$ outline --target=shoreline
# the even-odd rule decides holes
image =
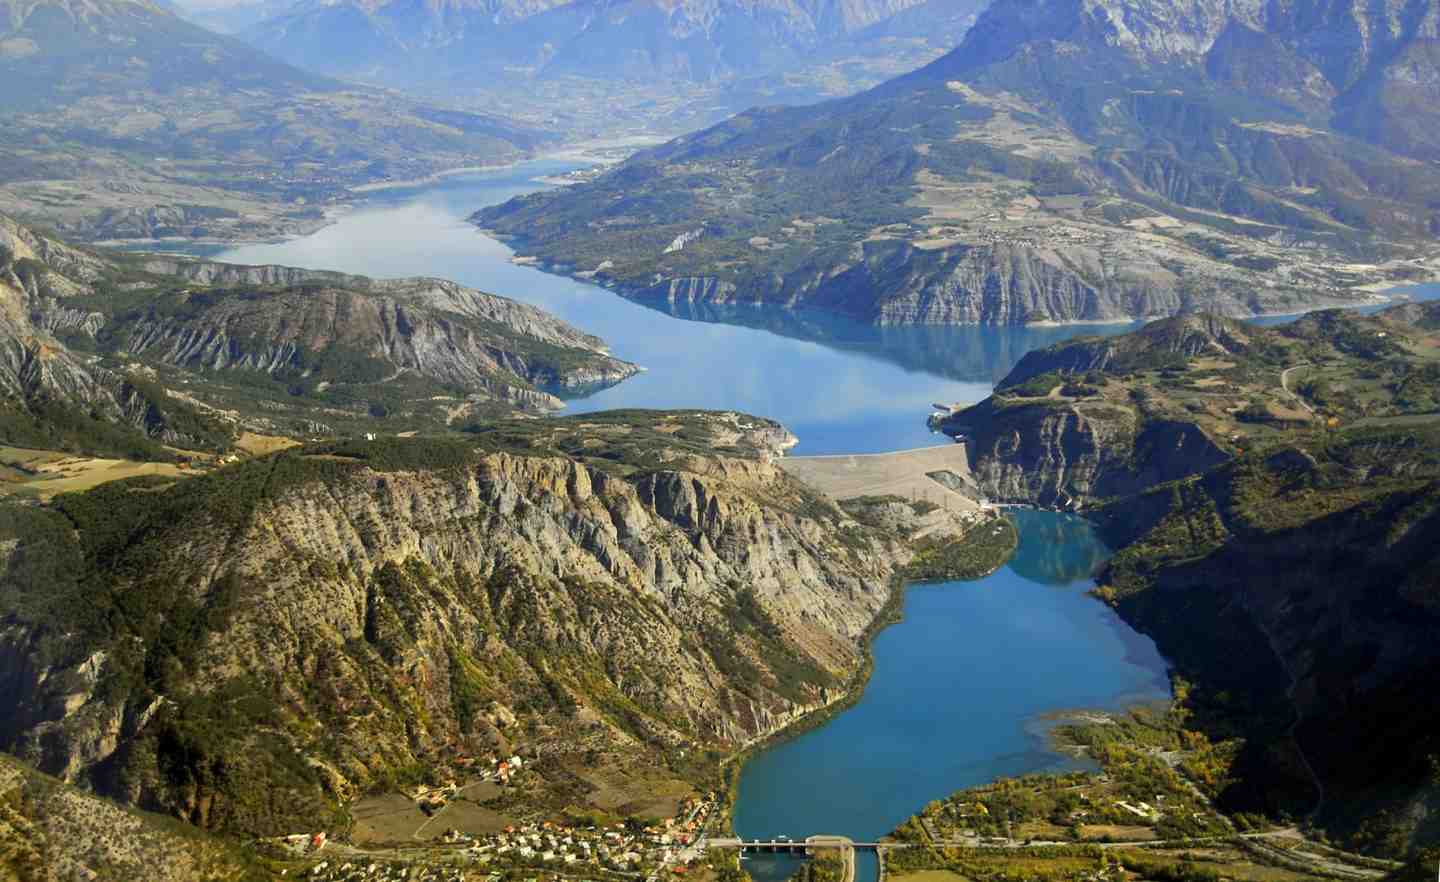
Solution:
[[[969,323],[889,323],[864,321],[846,313],[802,306],[796,307],[751,302],[714,304],[720,306],[801,313],[808,310],[878,328],[1040,328],[1097,327],[1143,324],[1193,313],[1177,313],[1138,317],[1109,319],[1043,320],[1016,325],[977,322]],[[662,302],[656,299],[636,296],[641,289],[626,285],[611,277],[602,277],[595,271],[579,270],[570,265],[547,260],[536,255],[520,253],[516,246],[524,244],[524,236],[505,234],[466,219],[482,235],[511,249],[510,263],[530,267],[546,273],[603,288],[627,300],[641,304]],[[1440,284],[1440,276],[1433,281],[1375,281],[1345,289],[1362,294],[1355,301],[1329,304],[1317,304],[1301,311],[1267,312],[1222,316],[1240,321],[1293,317],[1298,318],[1311,312],[1339,309],[1360,309],[1413,302],[1402,293],[1408,289]]]
[[[833,701],[793,721],[780,729],[752,740],[720,760],[719,767],[723,792],[724,831],[734,837],[733,814],[738,794],[739,779],[745,763],[755,755],[819,728],[840,714],[855,706],[863,696],[874,670],[874,642],[885,629],[904,621],[904,599],[910,586],[949,581],[978,581],[991,575],[1007,564],[1018,548],[1018,529],[1015,544],[1005,558],[983,575],[968,579],[924,578],[907,578],[901,569],[892,576],[890,594],[860,636],[862,661],[839,696]]]
[[[297,232],[257,239],[224,239],[171,237],[163,239],[107,239],[82,244],[141,253],[151,251],[196,257],[186,251],[164,250],[166,245],[185,247],[203,246],[226,250],[248,246],[282,244],[305,238],[340,222],[372,193],[437,184],[451,177],[515,169],[529,162],[560,160],[599,166],[615,164],[624,160],[603,155],[607,152],[633,147],[634,151],[666,141],[663,137],[640,135],[564,146],[529,157],[497,164],[446,169],[420,178],[358,185],[347,190],[362,198],[326,207],[322,219],[302,226]],[[492,240],[511,248],[510,263],[532,267],[546,273],[602,287],[631,302],[644,303],[648,300],[634,295],[637,290],[612,279],[517,251],[515,244],[523,244],[523,237],[502,234],[471,221],[472,214],[456,218]],[[1376,281],[1350,286],[1347,290],[1367,295],[1359,302],[1315,306],[1296,312],[1267,312],[1228,316],[1241,321],[1302,316],[1313,311],[1332,309],[1359,309],[1383,305],[1395,305],[1413,301],[1402,293],[1406,289],[1440,284],[1440,275],[1425,281]],[[878,322],[867,322],[844,313],[816,309],[823,314],[851,320],[872,327],[993,327],[1040,328],[1101,327],[1153,322],[1185,313],[1110,319],[1045,320],[1016,325],[976,323],[908,323],[896,325]],[[761,303],[734,303],[727,306],[803,313],[807,309]],[[550,188],[564,185],[537,178]]]
[[[863,695],[874,668],[873,644],[876,637],[888,627],[903,621],[904,594],[909,582],[897,573],[892,577],[890,595],[860,636],[862,661],[839,696],[833,701],[797,719],[775,731],[751,741],[721,759],[719,769],[724,796],[724,832],[734,836],[733,813],[738,794],[739,777],[745,763],[756,754],[814,730],[857,704]]]

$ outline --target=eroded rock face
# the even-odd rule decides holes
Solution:
[[[677,743],[735,747],[836,699],[861,660],[860,636],[890,595],[894,567],[909,557],[896,540],[859,527],[841,544],[835,526],[846,519],[764,460],[686,455],[670,467],[622,477],[566,458],[496,452],[456,469],[383,471],[294,460],[275,469],[318,467],[321,474],[270,482],[267,493],[236,518],[207,501],[182,520],[139,528],[124,555],[163,546],[178,600],[150,612],[178,628],[183,609],[203,609],[206,625],[184,659],[159,660],[143,634],[58,638],[55,625],[36,622],[0,633],[10,704],[27,709],[4,728],[7,746],[46,768],[131,802],[163,809],[210,826],[262,831],[323,822],[338,790],[362,790],[396,769],[430,761],[447,745],[481,745],[512,736],[546,754],[626,745],[643,753]],[[0,567],[12,579],[45,549],[17,535]],[[236,721],[222,696],[257,705],[256,718]],[[138,588],[130,577],[115,571],[106,577],[116,598]],[[289,756],[325,763],[326,776],[295,772]],[[287,794],[284,807],[256,799],[261,791]],[[221,769],[221,756],[246,758]]]
[[[989,498],[999,501],[1068,508],[1081,508],[1095,501],[1133,494],[1160,483],[1203,472],[1229,457],[1193,423],[1143,419],[1136,411],[1109,405],[1061,403],[998,407],[987,401],[957,417],[947,430],[966,434],[972,457],[972,477]]]
[[[618,383],[641,369],[609,355],[603,341],[531,306],[435,278],[385,280],[275,266],[243,266],[170,258],[140,258],[79,249],[0,217],[0,389],[12,407],[29,412],[57,406],[124,424],[168,445],[213,449],[236,420],[262,432],[297,431],[305,423],[327,423],[338,415],[364,418],[368,399],[384,396],[384,384],[401,379],[415,390],[403,403],[427,419],[446,424],[468,418],[475,410],[549,412],[565,406],[552,390]],[[233,399],[209,379],[214,372],[230,372],[239,384],[253,386],[258,374],[274,386],[267,398],[238,389]],[[103,366],[89,351],[114,356],[123,366]],[[324,397],[327,391],[349,405],[350,413]]]

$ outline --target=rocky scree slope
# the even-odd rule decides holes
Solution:
[[[347,186],[378,180],[415,178],[446,168],[505,163],[525,156],[553,136],[492,115],[457,111],[369,88],[343,84],[284,64],[237,40],[206,31],[146,0],[8,0],[0,5],[0,76],[6,83],[0,105],[0,209],[90,239],[160,237],[256,238],[293,232],[323,221],[322,204],[345,197]]]
[[[179,815],[204,827],[268,834],[337,825],[337,806],[354,795],[430,773],[455,751],[473,755],[523,742],[545,770],[539,807],[584,805],[596,772],[639,756],[652,768],[694,768],[679,749],[730,749],[840,697],[861,662],[861,636],[891,596],[893,574],[910,554],[896,536],[861,525],[784,474],[772,459],[789,434],[776,424],[728,413],[616,412],[562,420],[497,423],[471,441],[405,440],[342,443],[289,451],[168,486],[141,480],[58,498],[53,508],[0,507],[0,571],[6,585],[0,652],[7,661],[0,689],[12,711],[0,734],[6,748],[51,772],[128,803]]]
[[[1292,311],[1356,299],[1356,284],[1432,276],[1440,189],[1430,168],[1436,145],[1399,131],[1440,131],[1421,100],[1440,78],[1431,50],[1437,16],[1434,0],[1408,6],[1242,5],[1166,0],[1085,3],[1066,0],[1001,0],[987,9],[960,47],[925,68],[859,95],[810,107],[762,107],[638,155],[591,183],[519,198],[478,212],[474,220],[557,267],[590,274],[636,298],[672,302],[759,303],[820,308],[874,323],[1011,323],[1117,320],[1206,311],[1235,315]]]
[[[377,280],[281,267],[246,267],[198,261],[114,254],[78,249],[0,217],[0,292],[6,297],[5,330],[7,409],[20,414],[82,409],[171,445],[222,444],[235,425],[288,434],[325,432],[333,424],[375,423],[381,419],[411,419],[419,425],[448,425],[488,413],[555,410],[563,405],[548,389],[615,383],[639,369],[608,355],[602,342],[531,306],[436,279]]]

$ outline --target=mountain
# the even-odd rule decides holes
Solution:
[[[32,882],[67,882],[74,879],[120,882],[141,878],[158,882],[258,882],[279,878],[265,871],[260,863],[237,844],[202,834],[171,819],[126,809],[38,772],[8,756],[0,755],[0,872],[5,879]]]
[[[636,156],[593,182],[520,198],[477,214],[477,222],[556,266],[588,272],[641,300],[809,305],[877,323],[1011,323],[1141,318],[1204,310],[1243,315],[1353,302],[1357,285],[1434,276],[1430,243],[1440,224],[1440,180],[1433,172],[1434,103],[1424,103],[1440,72],[1427,53],[1434,42],[1436,3],[1336,8],[1310,0],[1282,6],[1136,0],[1107,4],[1049,0],[1001,0],[985,11],[960,47],[928,66],[853,97],[810,107],[762,107]]]
[[[1,690],[14,711],[0,727],[3,747],[55,774],[132,805],[159,810],[211,829],[262,835],[346,827],[340,809],[354,797],[467,775],[467,763],[519,752],[538,770],[505,792],[503,814],[548,817],[592,807],[635,814],[654,795],[715,787],[722,755],[844,697],[864,658],[862,639],[892,596],[892,580],[914,554],[896,532],[859,523],[782,471],[775,455],[794,438],[773,422],[731,413],[622,411],[551,420],[495,421],[466,438],[397,438],[309,445],[180,481],[135,479],[57,498],[49,508],[0,503],[0,579],[4,579]],[[929,512],[930,526],[991,534],[994,519]],[[634,793],[634,809],[617,808],[617,787]]]
[[[250,43],[300,66],[354,79],[500,103],[508,112],[538,111],[601,127],[617,121],[588,115],[584,104],[604,94],[608,99],[605,112],[631,121],[657,123],[672,131],[698,114],[705,125],[721,117],[713,106],[697,109],[694,104],[740,108],[767,94],[773,100],[850,91],[925,64],[956,44],[980,7],[977,0],[526,0],[448,0],[420,3],[409,0],[302,0],[291,9],[242,31]],[[535,89],[545,97],[536,107]]]
[[[444,168],[504,163],[528,154],[546,135],[491,115],[449,110],[377,90],[345,85],[281,63],[236,40],[205,31],[147,0],[7,0],[0,4],[0,75],[5,81],[0,110],[0,210],[89,238],[147,238],[170,235],[257,238],[322,223],[325,205],[344,199],[350,185],[387,179],[419,177]]]
[[[551,390],[616,383],[639,369],[606,354],[602,342],[533,307],[436,279],[379,280],[271,266],[248,267],[185,259],[109,253],[78,248],[0,217],[0,439],[14,445],[165,457],[155,443],[211,451],[228,449],[238,430],[303,437],[342,431],[402,431],[464,424],[481,416],[550,411],[564,406]]]
[[[1072,341],[1028,354],[985,402],[949,416],[941,428],[967,439],[977,482],[991,498],[1086,509],[1116,553],[1099,575],[1099,594],[1156,643],[1187,685],[1181,702],[1217,739],[1244,738],[1228,779],[1216,782],[1225,810],[1301,817],[1348,846],[1395,857],[1437,840],[1436,715],[1428,697],[1440,631],[1440,585],[1434,576],[1440,539],[1440,364],[1434,344],[1440,303],[1397,306],[1370,317],[1329,310],[1269,329],[1211,316],[1172,318],[1120,337]]]

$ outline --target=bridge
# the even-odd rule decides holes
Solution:
[[[859,850],[876,851],[882,848],[907,848],[909,843],[887,842],[856,842],[845,837],[823,835],[807,837],[803,840],[794,840],[786,838],[768,839],[711,838],[707,840],[708,847],[726,849],[737,849],[748,852],[769,853],[790,853],[805,854],[817,849],[849,848]]]
[[[838,851],[845,867],[843,882],[855,882],[855,850],[881,851],[886,848],[905,848],[908,844],[880,842],[855,842],[847,837],[830,835],[809,836],[803,841],[786,838],[745,840],[736,838],[718,838],[708,840],[708,847],[738,849],[743,852],[778,853],[797,853],[811,855],[828,850]]]

